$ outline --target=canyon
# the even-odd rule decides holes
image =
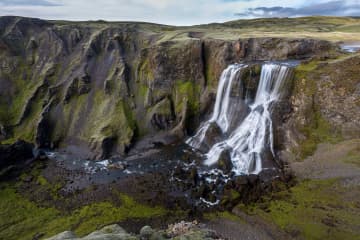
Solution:
[[[359,210],[360,58],[356,43],[360,41],[358,28],[360,20],[356,18],[314,17],[287,19],[261,19],[184,27],[178,27],[148,23],[95,21],[89,22],[52,21],[19,17],[0,17],[0,170],[2,207],[0,236],[7,239],[38,239],[51,236],[65,230],[74,230],[80,237],[109,224],[119,223],[128,231],[139,231],[139,226],[150,224],[160,227],[176,221],[199,219],[229,239],[238,239],[236,229],[242,229],[246,237],[262,239],[339,239],[351,239],[359,234]],[[46,227],[25,222],[35,211],[39,214],[39,223],[49,221]],[[288,212],[301,213],[310,205],[314,213],[296,219]],[[20,231],[20,236],[12,236],[11,225]],[[26,209],[25,213],[11,212],[11,208]],[[98,220],[90,219],[93,212],[98,212]],[[330,192],[341,194],[332,201]],[[314,219],[302,225],[310,215]],[[7,220],[5,215],[11,215],[14,219]],[[282,218],[290,219],[288,225]]]

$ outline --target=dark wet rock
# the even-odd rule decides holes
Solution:
[[[50,139],[51,131],[51,127],[49,119],[49,114],[51,103],[49,103],[43,110],[37,124],[35,141],[37,145],[38,148],[51,148],[51,137]]]
[[[174,123],[175,117],[175,116],[173,112],[173,107],[171,101],[167,98],[166,98],[161,101],[155,105],[149,114],[150,122],[153,127],[158,130],[167,130],[172,128]]]
[[[107,137],[103,139],[101,146],[102,150],[101,159],[106,159],[110,157],[115,144],[116,139],[113,137]]]
[[[64,100],[65,103],[69,102],[71,98],[77,94],[78,90],[78,85],[79,79],[77,77],[73,78],[70,82],[70,83],[67,88],[66,91],[65,95]]]
[[[223,136],[223,134],[219,126],[214,122],[212,124],[211,122],[208,130],[209,131],[207,131],[204,139],[204,143],[206,147],[206,150],[209,150],[211,146],[212,146],[216,143],[222,140]]]
[[[22,140],[17,140],[14,144],[8,145],[0,145],[0,169],[7,167],[11,165],[21,164],[30,159],[34,157],[33,155],[33,151],[34,145],[26,142]]]
[[[81,81],[79,83],[79,87],[78,85],[79,90],[78,91],[79,95],[85,94],[89,93],[91,89],[91,84],[90,86],[91,81],[91,77],[87,74],[81,77]]]
[[[191,195],[194,199],[199,199],[201,198],[206,200],[207,201],[212,202],[216,202],[216,197],[213,193],[214,190],[216,191],[216,189],[214,189],[213,191],[211,186],[205,183],[202,183],[202,184],[193,189]]]
[[[199,177],[198,172],[196,167],[194,167],[190,169],[189,179],[193,186],[196,186],[199,180]]]
[[[219,169],[223,170],[224,173],[227,174],[231,172],[233,167],[232,160],[231,161],[230,151],[226,149],[220,154],[217,164],[217,165]]]
[[[7,135],[7,133],[4,126],[0,124],[0,141],[5,139]]]
[[[27,182],[25,183],[29,183],[33,180],[33,176],[29,175],[25,176],[23,179],[22,177],[22,181]]]
[[[45,151],[41,149],[38,149],[33,151],[34,153],[34,158],[40,160],[46,160],[47,158],[46,152]]]

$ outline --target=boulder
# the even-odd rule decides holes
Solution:
[[[149,226],[145,226],[141,228],[140,233],[140,237],[142,240],[146,240],[150,239],[150,238],[154,233],[155,231]]]
[[[77,239],[76,235],[71,231],[65,231],[63,232],[58,234],[52,237],[47,239],[48,240],[73,240]]]

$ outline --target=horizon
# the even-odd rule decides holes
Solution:
[[[347,0],[343,1],[335,0],[320,0],[310,3],[304,0],[294,0],[285,4],[278,4],[277,1],[253,0],[200,0],[196,1],[184,0],[180,2],[173,0],[133,0],[129,1],[121,0],[111,0],[104,2],[97,0],[90,2],[83,0],[72,1],[68,0],[0,0],[0,16],[18,16],[43,19],[53,21],[59,20],[68,21],[95,21],[118,22],[146,22],[165,25],[178,26],[189,26],[214,23],[222,23],[237,20],[242,20],[264,18],[293,18],[313,16],[344,17],[360,17],[360,3],[356,0]]]
[[[0,15],[0,18],[6,17],[21,18],[34,19],[52,22],[60,22],[81,23],[86,22],[99,23],[103,22],[104,23],[130,23],[149,24],[160,25],[174,27],[189,27],[205,25],[217,24],[221,24],[240,21],[266,20],[277,19],[281,20],[282,19],[294,19],[317,18],[349,18],[360,19],[360,16],[336,16],[316,15],[306,16],[284,17],[270,17],[244,18],[239,18],[228,21],[220,22],[211,22],[199,24],[189,25],[174,25],[155,22],[147,21],[124,20],[116,20],[96,19],[80,20],[58,19],[49,19],[37,17],[31,17],[16,15]]]

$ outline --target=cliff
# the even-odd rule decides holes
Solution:
[[[210,26],[199,26],[194,29],[144,23],[68,22],[55,22],[17,17],[0,17],[0,115],[1,139],[5,142],[13,142],[19,138],[36,143],[38,147],[76,149],[75,153],[92,158],[107,157],[114,154],[124,155],[137,143],[144,139],[153,139],[146,145],[171,143],[194,131],[214,99],[217,82],[222,71],[228,64],[241,61],[296,59],[307,59],[311,58],[324,59],[336,55],[337,46],[327,41],[302,38],[244,38],[236,32],[228,40],[202,34]]]

